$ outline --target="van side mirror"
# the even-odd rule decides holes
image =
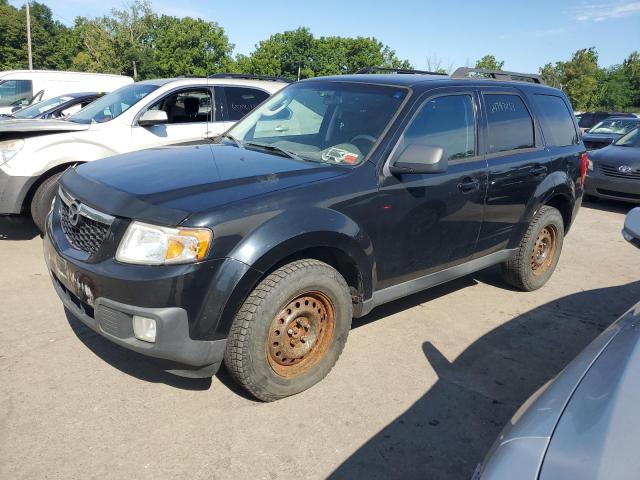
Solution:
[[[448,158],[443,148],[439,146],[413,143],[405,147],[397,158],[390,167],[391,174],[414,173],[441,173],[446,171],[448,167]]]
[[[623,237],[629,242],[640,249],[640,206],[630,210],[626,216],[623,231]]]
[[[138,120],[138,125],[145,127],[150,126],[168,123],[168,117],[166,112],[162,110],[147,110]]]

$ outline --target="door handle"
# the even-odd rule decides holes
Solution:
[[[533,176],[541,176],[546,174],[548,170],[546,166],[542,165],[535,165],[530,171]]]
[[[478,179],[470,177],[464,177],[461,181],[457,186],[463,193],[468,193],[479,189],[480,183]]]
[[[274,127],[274,129],[275,131],[280,132],[285,132],[289,130],[289,128],[281,125]]]

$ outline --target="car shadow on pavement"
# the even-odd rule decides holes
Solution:
[[[545,383],[559,373],[580,351],[640,298],[640,281],[624,285],[579,292],[542,305],[516,317],[478,339],[456,358],[448,358],[439,351],[438,346],[426,341],[423,345],[424,357],[436,373],[438,380],[417,402],[363,445],[332,473],[331,479],[365,478],[370,479],[411,478],[446,480],[470,479],[477,464],[481,462],[502,428],[524,401]]]
[[[26,216],[0,216],[0,240],[30,240],[40,235],[40,232],[31,219]]]
[[[211,378],[190,378],[182,377],[165,372],[152,359],[119,346],[99,335],[79,321],[65,309],[66,318],[76,336],[97,356],[112,366],[127,374],[144,381],[154,383],[162,383],[177,388],[187,390],[206,390],[210,388],[212,382]]]

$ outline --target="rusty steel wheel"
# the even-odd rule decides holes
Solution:
[[[321,292],[311,291],[297,296],[286,305],[274,318],[271,324],[267,341],[267,358],[272,369],[280,376],[290,378],[305,374],[318,363],[330,346],[333,336],[335,325],[335,309],[329,298]]]
[[[558,231],[554,225],[548,225],[541,229],[534,243],[531,255],[531,268],[534,275],[539,276],[544,274],[554,262],[557,246]]]

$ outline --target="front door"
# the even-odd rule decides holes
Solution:
[[[392,163],[407,146],[415,143],[442,147],[448,158],[448,168],[444,173],[424,174],[383,174],[380,193],[382,203],[378,244],[377,289],[381,289],[465,262],[473,257],[482,222],[484,197],[487,185],[486,161],[478,154],[477,97],[473,91],[456,91],[446,88],[436,95],[429,93],[418,105],[399,138],[392,154]]]
[[[164,124],[145,126],[134,125],[132,129],[132,143],[135,149],[141,149],[169,145],[203,141],[215,123],[211,123],[213,112],[213,101],[210,89],[206,87],[198,88],[191,87],[175,91],[170,93],[150,106],[147,110],[164,110],[167,114],[168,122]]]

